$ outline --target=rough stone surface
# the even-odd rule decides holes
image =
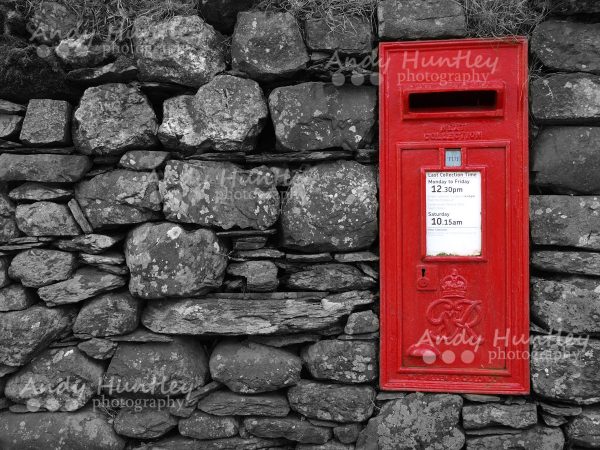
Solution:
[[[342,291],[366,289],[375,287],[376,283],[372,278],[366,276],[354,266],[342,264],[333,264],[314,265],[307,269],[290,275],[287,281],[287,285],[290,289],[297,290],[331,291],[335,292]]]
[[[11,366],[21,366],[30,361],[34,355],[44,349],[53,341],[65,335],[65,333],[70,332],[76,313],[72,308],[48,308],[39,304],[25,310],[0,313],[0,322],[2,326],[0,330],[0,364]]]
[[[319,251],[331,251],[361,249],[369,246],[374,242],[377,234],[377,187],[374,170],[352,161],[338,161],[318,165],[295,175],[291,182],[288,193],[283,205],[281,223],[283,235],[283,245],[289,248],[310,252]]]
[[[529,429],[517,434],[492,435],[479,437],[472,437],[467,440],[466,450],[473,450],[508,449],[512,448],[523,449],[563,450],[565,442],[564,436],[560,428],[550,428],[539,426]]]
[[[127,292],[111,292],[93,298],[86,302],[80,310],[73,327],[73,331],[76,336],[85,338],[90,337],[103,337],[127,334],[134,331],[138,325],[142,307],[141,302],[133,297]]]
[[[77,450],[84,448],[88,450],[122,450],[126,447],[124,440],[117,435],[103,413],[89,409],[85,409],[75,412],[43,412],[32,414],[19,414],[6,411],[0,413],[0,447],[5,450],[46,449]]]
[[[42,287],[38,291],[38,296],[49,306],[54,306],[73,303],[77,303],[108,291],[116,289],[125,285],[127,281],[122,277],[92,268],[85,267],[77,270],[71,278],[54,284]]]
[[[152,172],[138,172],[127,170],[119,169],[98,175],[88,180],[83,181],[76,185],[75,196],[86,217],[94,229],[99,229],[111,226],[138,223],[158,218],[162,207],[158,176]]]
[[[358,17],[348,17],[341,28],[328,24],[326,19],[320,18],[309,19],[305,21],[306,45],[313,51],[322,51],[327,52],[336,51],[353,54],[358,53],[366,53],[371,52],[373,45],[372,25],[369,19]]]
[[[157,224],[146,223],[129,232],[125,247],[125,255],[131,275],[129,286],[130,291],[133,295],[149,299],[156,299],[164,297],[181,297],[199,295],[220,287],[224,275],[227,259],[223,245],[213,231],[202,229],[187,231],[175,224],[166,222]]]
[[[26,404],[29,410],[34,412],[40,408],[52,411],[74,411],[83,407],[97,392],[100,381],[104,371],[104,365],[83,354],[77,347],[49,348],[36,357],[28,364],[8,379],[5,390],[5,395],[16,403]]]
[[[208,440],[225,438],[237,436],[239,431],[239,425],[238,421],[235,417],[221,416],[216,416],[204,413],[200,411],[194,411],[190,417],[179,421],[179,431],[181,435],[203,440]]]
[[[55,44],[75,31],[77,27],[77,18],[74,12],[70,11],[66,6],[57,2],[46,1],[35,4],[30,22],[32,26],[34,39],[40,43],[50,45]]]
[[[383,39],[405,40],[426,39],[433,39],[465,36],[467,32],[465,13],[462,6],[457,2],[442,0],[416,0],[409,1],[379,0],[377,9],[379,36]]]
[[[368,310],[351,314],[348,318],[344,331],[347,334],[352,335],[376,332],[379,330],[379,318],[372,310]]]
[[[548,272],[561,273],[576,275],[587,275],[600,276],[600,254],[591,252],[565,251],[541,250],[534,250],[531,254],[531,266],[536,269]]]
[[[255,80],[266,81],[290,77],[296,74],[305,67],[309,59],[299,26],[295,18],[289,13],[275,12],[249,11],[239,13],[232,41],[231,51],[233,68],[246,73]]]
[[[301,380],[298,384],[288,390],[288,399],[293,410],[309,418],[339,422],[360,422],[366,420],[372,415],[374,406],[375,392],[371,386],[348,386]]]
[[[600,359],[600,341],[584,338],[573,338],[565,340],[559,336],[538,336],[532,343],[531,375],[532,383],[532,390],[541,397],[553,400],[584,405],[600,402],[600,368],[597,363]]]
[[[18,136],[22,126],[23,118],[17,115],[9,115],[0,113],[0,139],[12,139]]]
[[[560,330],[569,333],[600,335],[600,283],[595,279],[578,277],[574,277],[557,280],[533,277],[531,281],[531,317],[533,321],[547,330]]]
[[[377,97],[376,89],[369,86],[355,87],[349,86],[335,87],[334,85],[321,82],[309,82],[274,89],[269,96],[269,106],[275,128],[278,149],[282,151],[307,151],[340,147],[347,150],[354,150],[363,147],[371,141],[374,129]]]
[[[119,393],[123,396],[130,397],[174,397],[183,396],[192,390],[205,384],[207,379],[208,371],[208,361],[203,347],[196,341],[186,338],[175,338],[169,343],[120,343],[115,354],[110,363],[103,382],[104,389],[108,394],[112,390]]]
[[[343,444],[351,444],[357,441],[359,435],[362,429],[361,425],[357,423],[352,423],[350,424],[342,425],[334,427],[332,431],[335,437]]]
[[[38,288],[70,278],[76,266],[76,256],[72,253],[57,250],[43,249],[32,249],[21,252],[14,257],[9,268],[9,273],[10,277],[21,282],[24,286]]]
[[[285,396],[280,393],[272,393],[252,395],[246,395],[238,394],[228,391],[217,391],[200,400],[198,404],[198,409],[209,414],[221,416],[259,416],[282,417],[287,416],[290,410],[289,404]]]
[[[459,423],[462,404],[462,398],[456,395],[444,394],[433,394],[411,393],[402,398],[385,403],[378,415],[371,419],[357,442],[357,448],[389,450],[400,448],[413,449],[424,448],[439,450],[461,449],[465,442],[465,437],[458,427]]]
[[[551,189],[556,192],[575,193],[595,193],[600,192],[600,183],[595,175],[600,168],[600,152],[596,151],[600,144],[600,127],[561,126],[559,127],[546,127],[537,136],[533,146],[532,170],[535,174],[535,184],[542,187]]]
[[[134,25],[134,37],[135,53],[141,81],[150,81],[171,82],[191,86],[198,87],[206,83],[218,73],[226,69],[223,37],[210,26],[197,16],[176,16],[169,19],[158,21],[143,17],[136,19]]]
[[[377,346],[376,342],[346,341],[333,339],[320,341],[304,349],[302,353],[302,358],[310,373],[315,379],[336,381],[344,383],[362,383],[371,382],[377,379],[378,371]]]
[[[19,236],[20,232],[16,222],[15,211],[16,209],[13,203],[5,193],[0,191],[0,243],[8,241]],[[1,163],[2,155],[0,155],[0,165]]]
[[[21,204],[16,207],[15,216],[18,228],[24,233],[29,236],[75,236],[81,234],[80,229],[73,217],[69,209],[66,205],[44,201],[31,204]]]
[[[67,251],[79,251],[93,254],[97,254],[109,249],[122,239],[123,235],[89,234],[75,237],[75,238],[67,240],[60,240],[56,243],[59,249]]]
[[[59,146],[68,145],[71,140],[70,130],[71,114],[71,105],[66,101],[46,99],[31,99],[28,104],[27,110],[20,135],[21,142],[30,146]]]
[[[85,91],[78,107],[73,116],[73,138],[75,145],[79,152],[89,155],[120,155],[126,151],[144,149],[153,147],[157,142],[156,134],[158,129],[158,123],[154,112],[147,98],[136,88],[124,84],[115,83],[89,88]]]
[[[201,86],[195,96],[187,95],[174,97],[165,101],[163,105],[163,120],[157,135],[165,147],[185,154],[202,153],[208,150],[214,150],[223,152],[250,151],[254,149],[256,140],[264,125],[268,116],[267,104],[261,89],[255,81],[227,75],[219,75],[203,86]]]
[[[14,284],[7,286],[0,289],[0,312],[24,310],[35,304],[37,300],[31,291],[18,284]]]
[[[171,153],[163,151],[133,150],[125,153],[121,158],[119,162],[119,167],[126,169],[138,171],[152,171],[162,166],[169,157]]]
[[[585,196],[576,197],[551,195],[532,195],[530,199],[530,205],[531,235],[533,243],[539,245],[554,245],[574,247],[596,250],[600,249],[600,201],[597,197]]]
[[[566,74],[552,74],[547,77],[534,80],[531,84],[531,113],[536,121],[541,124],[570,124],[574,123],[581,124],[589,122],[597,122],[600,118],[600,77],[584,73]]]
[[[8,275],[9,261],[7,258],[1,258],[0,256],[0,288],[2,288],[10,284],[11,280]]]
[[[224,384],[234,392],[251,394],[272,391],[296,384],[300,379],[302,364],[300,358],[285,350],[274,348],[251,342],[221,341],[214,350],[210,359],[210,369],[212,378]]]
[[[142,323],[148,328],[156,333],[202,335],[206,334],[227,335],[258,335],[296,333],[326,329],[337,324],[340,318],[351,313],[354,308],[360,305],[367,305],[373,302],[373,296],[367,291],[345,293],[324,298],[316,303],[314,298],[294,298],[236,299],[211,298],[156,301],[149,303],[142,315]]]
[[[268,438],[283,438],[301,443],[306,443],[323,444],[331,438],[332,434],[331,429],[313,425],[308,421],[292,416],[282,418],[248,418],[244,419],[244,426],[248,432],[256,436]]]
[[[537,423],[537,407],[534,403],[514,404],[485,403],[487,404],[481,404],[465,405],[462,410],[463,426],[466,429],[479,429],[492,426],[505,426],[518,429],[529,428]]]
[[[45,182],[72,183],[80,180],[91,167],[92,163],[88,157],[80,155],[71,155],[37,154],[33,155],[11,154],[0,154],[0,181],[26,181]]]
[[[177,422],[176,418],[171,416],[168,411],[164,409],[144,408],[140,411],[130,408],[122,408],[118,413],[114,420],[114,429],[119,435],[139,439],[153,439],[162,436],[177,426]]]
[[[87,355],[93,359],[104,360],[112,358],[118,346],[118,344],[109,340],[96,338],[94,338],[89,340],[78,343],[78,348]]]
[[[271,261],[266,260],[264,261],[250,261],[238,263],[230,263],[227,268],[227,273],[233,276],[244,278],[244,292],[268,292],[273,291],[278,287],[279,283],[277,276],[278,272],[277,266]]]
[[[228,162],[193,162],[171,161],[166,165],[164,177],[160,185],[164,203],[164,213],[167,219],[187,223],[194,223],[206,226],[215,226],[228,229],[233,227],[263,229],[271,227],[278,220],[280,198],[273,173],[264,166],[247,170]]]
[[[67,37],[62,39],[54,49],[56,55],[67,68],[91,68],[99,65],[105,62],[112,57],[114,53],[109,43],[101,44],[96,44],[92,43],[95,37],[91,34],[83,34],[77,37]]]
[[[56,201],[67,200],[71,198],[73,194],[73,189],[57,186],[34,182],[26,182],[11,190],[8,195],[11,200],[18,201]]]
[[[533,32],[531,43],[532,51],[545,66],[553,71],[588,72],[600,74],[600,60],[597,56],[600,52],[600,24],[589,24],[560,20],[547,20],[538,25]]]
[[[210,440],[200,441],[193,439],[180,436],[176,436],[158,441],[153,445],[149,447],[143,447],[138,450],[264,450],[271,450],[285,448],[289,441],[282,439],[269,439],[254,437],[234,437]]]
[[[587,448],[596,448],[600,447],[600,407],[596,406],[592,407],[587,407],[583,409],[582,414],[574,418],[572,422],[567,425],[566,430],[567,437],[572,444]]]
[[[26,112],[26,106],[15,103],[5,100],[0,99],[0,114],[5,115],[18,115],[23,116]]]
[[[123,56],[119,56],[115,61],[100,67],[90,67],[82,68],[71,71],[67,74],[67,78],[74,83],[84,86],[92,86],[110,83],[127,83],[136,80],[138,75],[138,71],[134,61],[127,57]]]

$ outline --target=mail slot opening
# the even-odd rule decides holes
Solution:
[[[469,111],[493,111],[498,109],[498,94],[496,90],[468,90],[464,91],[435,92],[421,93],[410,93],[408,101],[409,105],[409,112],[419,113],[438,112]]]

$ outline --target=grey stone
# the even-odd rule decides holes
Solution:
[[[371,419],[359,438],[356,448],[368,450],[374,449],[389,450],[400,448],[411,449],[427,448],[434,450],[462,449],[466,439],[459,427],[462,398],[456,395],[444,394],[433,394],[411,393],[402,398],[386,402],[377,416]]]
[[[9,261],[7,258],[4,258],[0,257],[0,288],[2,288],[10,284],[11,280],[8,275]]]
[[[296,446],[296,450],[354,450],[355,446],[348,444],[343,444],[335,440],[331,440],[324,444],[300,444]]]
[[[26,106],[12,102],[6,100],[0,99],[0,114],[5,115],[24,115],[26,111]]]
[[[565,430],[570,443],[587,448],[596,448],[600,447],[600,407],[596,406],[584,408],[581,415],[574,418],[567,426]]]
[[[132,150],[125,153],[121,158],[119,162],[119,167],[126,169],[138,171],[153,171],[163,165],[169,157],[170,153],[165,151],[134,150]]]
[[[77,347],[84,353],[93,359],[104,360],[112,358],[118,346],[118,344],[109,340],[97,338],[92,338],[92,339],[79,343]]]
[[[529,428],[537,423],[537,407],[534,403],[516,404],[512,405],[493,403],[484,403],[486,404],[465,405],[462,410],[463,426],[466,429],[479,429],[492,426],[505,426],[518,429]]]
[[[474,437],[467,439],[466,450],[497,450],[510,449],[537,450],[563,450],[565,441],[562,431],[558,428],[550,428],[539,426],[535,427],[517,434],[494,435],[479,437]]]
[[[106,293],[93,298],[86,302],[80,310],[73,327],[73,331],[76,336],[81,338],[113,336],[127,334],[135,330],[138,325],[142,307],[141,302],[137,299],[133,298],[128,292],[119,292]]]
[[[142,314],[142,324],[156,333],[202,335],[262,335],[296,333],[326,329],[337,324],[342,317],[351,313],[355,307],[371,304],[374,299],[371,293],[364,291],[332,295],[317,302],[312,299],[300,299],[286,300],[269,298],[248,300],[240,299],[209,298],[172,300],[160,300],[149,303]]]
[[[306,252],[352,250],[368,247],[375,241],[377,233],[377,187],[374,170],[353,161],[338,161],[318,165],[294,176],[283,205],[281,222],[284,246]]]
[[[242,170],[239,166],[226,162],[192,162],[171,161],[166,165],[164,177],[160,184],[164,205],[164,215],[171,220],[208,226],[216,226],[226,229],[234,227],[246,228],[267,229],[276,222],[279,214],[280,197],[276,187],[273,173],[264,167]]]
[[[290,275],[286,282],[287,286],[293,290],[304,290],[331,291],[335,292],[342,291],[366,289],[375,287],[376,283],[372,278],[365,276],[355,267],[350,265],[338,264],[329,264],[315,265],[306,269]]]
[[[591,335],[600,335],[600,283],[595,279],[576,277],[554,280],[534,276],[531,280],[531,317],[533,321],[547,330],[560,330],[567,333],[571,333]]]
[[[56,55],[64,65],[70,68],[92,68],[105,62],[114,55],[114,49],[110,43],[94,44],[94,35],[89,33],[74,37],[66,37],[62,39],[54,49]]]
[[[72,183],[81,179],[92,166],[92,162],[88,157],[80,155],[70,155],[38,154],[32,155],[10,154],[5,153],[0,155],[0,181],[26,181],[45,182]]]
[[[104,370],[103,364],[86,356],[76,347],[48,348],[7,380],[5,395],[16,403],[26,404],[29,410],[34,412],[40,408],[52,411],[74,411],[83,407],[97,392]]]
[[[65,239],[57,241],[56,245],[61,249],[67,251],[79,251],[94,254],[102,253],[110,248],[123,239],[123,235],[92,234],[83,235],[67,240]]]
[[[0,447],[6,450],[46,449],[79,450],[83,448],[87,450],[123,450],[125,446],[125,441],[115,433],[105,414],[90,408],[74,412],[41,412],[33,414],[20,414],[9,412],[0,412]]]
[[[352,335],[376,332],[379,330],[379,320],[376,314],[370,310],[353,313],[349,316],[344,331],[345,333]]]
[[[144,446],[136,450],[261,450],[290,449],[287,445],[288,441],[281,439],[267,439],[255,437],[234,437],[201,441],[180,436],[175,436],[155,442],[149,446]]]
[[[291,416],[283,418],[269,418],[265,417],[249,418],[245,418],[243,422],[247,431],[256,436],[267,438],[283,438],[301,443],[309,443],[322,444],[326,442],[331,438],[332,434],[331,429],[312,425],[309,421]]]
[[[533,32],[531,43],[532,52],[546,67],[553,71],[586,72],[600,74],[600,60],[597,56],[600,52],[600,24],[584,23],[551,19],[538,24]]]
[[[313,51],[339,51],[345,53],[366,53],[371,52],[373,45],[373,39],[372,26],[368,17],[348,17],[341,27],[329,24],[325,18],[310,18],[305,21],[306,45]]]
[[[156,134],[158,129],[158,123],[154,112],[147,98],[135,87],[117,83],[113,83],[89,88],[85,91],[78,107],[75,111],[73,118],[73,140],[79,152],[89,155],[119,155],[129,150],[153,148],[157,142]]]
[[[67,79],[75,83],[86,86],[92,86],[111,83],[126,83],[137,80],[138,70],[133,60],[124,56],[119,56],[115,61],[100,67],[88,67],[78,69],[68,72]]]
[[[244,288],[244,292],[267,292],[276,290],[279,284],[277,276],[278,270],[276,265],[271,261],[249,261],[245,262],[228,264],[227,273],[233,276],[241,277],[245,279]]]
[[[533,151],[532,169],[535,174],[534,181],[536,185],[558,192],[570,193],[574,192],[587,193],[593,193],[600,192],[600,183],[595,176],[600,168],[600,153],[596,151],[600,143],[600,127],[561,126],[559,127],[547,127],[541,130],[534,142]]]
[[[256,2],[256,0],[200,0],[198,7],[200,15],[206,22],[210,24],[216,29],[223,33],[230,34],[234,31],[234,27],[236,23],[237,16],[239,12],[249,10]]]
[[[26,182],[11,190],[8,195],[11,200],[18,201],[58,201],[70,199],[73,195],[73,190],[70,188],[33,182]]]
[[[581,406],[562,404],[556,404],[540,401],[539,404],[542,411],[552,414],[556,416],[577,416],[581,414],[583,410]]]
[[[199,295],[221,286],[227,262],[227,257],[222,243],[213,231],[205,229],[188,231],[176,224],[165,222],[156,224],[143,224],[130,232],[125,245],[125,255],[131,275],[129,286],[130,292],[136,296],[149,299],[159,299],[165,297],[181,297]]]
[[[37,288],[69,279],[76,267],[76,255],[70,253],[57,250],[45,249],[32,249],[21,252],[14,257],[9,268],[9,274],[11,278],[18,280],[25,286],[30,287]]]
[[[154,439],[162,436],[177,426],[178,420],[171,416],[167,410],[155,408],[143,408],[139,411],[132,408],[121,408],[114,420],[114,428],[116,433],[123,436],[139,439]]]
[[[290,13],[278,12],[248,11],[250,12],[239,12],[231,46],[232,68],[247,73],[251,78],[262,81],[269,81],[293,76],[306,67],[309,59],[299,26],[296,20]]]
[[[238,420],[234,417],[228,416],[216,416],[204,413],[200,411],[194,411],[190,417],[179,421],[179,431],[181,435],[191,437],[195,439],[208,440],[225,438],[238,436],[239,426]]]
[[[0,311],[2,312],[24,310],[37,303],[37,300],[33,293],[19,284],[13,284],[0,289]]]
[[[0,139],[12,139],[18,136],[22,126],[23,117],[15,115],[0,114]]]
[[[357,252],[338,253],[334,255],[335,261],[342,263],[348,263],[371,262],[375,262],[379,261],[379,256],[372,252],[368,251],[361,251]]]
[[[585,196],[576,197],[552,195],[531,195],[530,202],[531,236],[534,244],[541,245],[557,245],[596,250],[600,249],[600,201],[597,197]]]
[[[583,337],[539,336],[532,340],[531,369],[532,390],[538,395],[546,399],[585,405],[596,403],[600,401],[600,369],[597,364],[600,359],[600,341]]]
[[[265,345],[279,348],[293,345],[311,343],[316,342],[322,338],[319,334],[291,334],[287,335],[263,336],[252,336],[248,338],[254,342]]]
[[[16,209],[14,204],[4,192],[0,191],[0,243],[7,242],[21,235],[17,224],[15,215]],[[2,167],[1,164],[2,155],[0,155],[0,168]]]
[[[378,0],[377,10],[379,37],[383,39],[407,40],[422,39],[433,39],[465,36],[467,32],[465,11],[459,2],[440,0],[422,0],[412,1]]]
[[[32,36],[38,43],[51,45],[57,43],[62,39],[70,35],[77,29],[78,19],[75,13],[66,6],[57,2],[47,1],[37,3],[34,6],[30,20],[30,24],[33,31]]]
[[[29,101],[26,114],[23,123],[20,135],[21,142],[30,146],[65,146],[70,144],[71,139],[70,130],[71,114],[72,110],[71,106],[68,102],[60,100],[42,99],[33,99]]]
[[[42,287],[38,291],[39,296],[49,307],[80,302],[106,292],[116,289],[125,285],[127,281],[122,277],[104,272],[96,269],[85,267],[77,270],[71,278],[54,284]]]
[[[302,367],[302,362],[297,356],[285,350],[274,348],[251,342],[221,341],[214,349],[210,359],[210,369],[212,378],[224,384],[233,392],[251,394],[272,391],[296,384],[300,379],[300,374]]]
[[[534,250],[531,254],[531,264],[533,268],[544,271],[558,273],[563,273],[577,275],[587,275],[600,276],[600,254],[589,252],[565,251],[541,250]]]
[[[309,418],[341,422],[360,422],[368,419],[373,414],[375,391],[371,386],[347,386],[302,380],[295,386],[291,387],[288,391],[288,399],[293,410]]]
[[[282,151],[307,151],[339,147],[348,150],[354,150],[365,145],[371,141],[374,130],[377,96],[375,88],[370,86],[355,87],[351,86],[334,87],[334,85],[321,82],[309,82],[274,89],[269,96],[269,105],[275,130],[278,149]]]
[[[90,265],[119,265],[125,263],[125,258],[124,254],[119,252],[114,251],[110,251],[105,253],[99,254],[94,254],[80,253],[79,258],[83,263]]]
[[[70,211],[66,205],[43,201],[30,204],[22,204],[18,205],[15,212],[15,216],[18,228],[24,233],[29,236],[75,236],[81,234],[81,230],[74,219]]]
[[[214,150],[222,152],[250,151],[254,149],[258,135],[264,127],[268,114],[266,101],[259,85],[255,81],[227,75],[218,75],[199,89],[195,96],[185,95],[174,97],[166,100],[163,105],[163,120],[157,135],[165,147],[186,154],[202,153],[208,150]]]
[[[85,215],[94,229],[100,229],[110,226],[138,223],[159,218],[162,207],[161,198],[159,191],[159,182],[157,174],[153,172],[137,172],[128,170],[119,169],[98,175],[88,180],[83,181],[75,186],[75,196]]]
[[[560,73],[547,76],[549,77],[535,79],[531,84],[531,112],[535,120],[541,124],[570,124],[574,123],[581,124],[600,120],[600,76],[581,73],[568,74]]]
[[[278,259],[285,257],[285,253],[277,249],[273,248],[261,248],[263,249],[247,250],[241,250],[235,251],[231,257],[231,261],[241,261],[243,262],[251,260]]]
[[[114,356],[105,374],[103,382],[103,390],[109,394],[116,393],[126,397],[155,397],[159,398],[183,396],[206,383],[208,374],[208,362],[204,348],[197,341],[187,338],[174,338],[171,343],[120,343]]]
[[[344,383],[364,383],[373,381],[377,379],[378,371],[377,344],[373,342],[333,340],[322,340],[307,347],[302,352],[302,358],[310,373],[315,379],[336,381]]]
[[[290,408],[286,397],[280,393],[273,393],[250,395],[237,394],[229,391],[218,391],[210,394],[198,402],[198,409],[209,414],[221,416],[259,416],[284,417],[288,415]]]
[[[206,83],[218,73],[225,70],[226,66],[223,37],[210,26],[197,16],[184,16],[179,15],[163,20],[156,20],[146,17],[140,17],[135,20],[134,27],[134,38],[135,54],[141,81],[151,81],[172,82],[190,86],[198,87]]]
[[[357,441],[359,435],[362,429],[361,425],[357,423],[352,423],[334,427],[332,431],[335,437],[343,444],[351,444]]]
[[[0,313],[0,321],[3,325],[0,329],[0,363],[9,366],[22,366],[31,360],[33,356],[61,337],[70,332],[76,313],[73,309],[68,307],[51,309],[39,304],[23,310]]]

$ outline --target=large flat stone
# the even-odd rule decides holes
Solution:
[[[259,299],[255,300],[212,298],[203,298],[172,300],[160,300],[149,303],[142,315],[142,323],[148,328],[156,333],[173,334],[208,335],[256,335],[298,333],[326,329],[338,323],[341,318],[350,314],[355,307],[372,303],[373,295],[363,291],[333,295],[316,302],[312,299],[270,299],[266,295],[264,300]]]
[[[565,443],[565,438],[560,428],[552,428],[538,426],[521,432],[517,434],[511,434],[493,435],[478,437],[470,437],[467,441],[466,450],[473,450],[508,449],[512,448],[523,449],[556,450],[563,450]]]
[[[304,270],[299,271],[290,275],[286,281],[286,285],[292,290],[301,290],[330,291],[334,292],[374,288],[376,284],[375,280],[365,275],[353,265],[331,263],[327,264],[313,265]]]
[[[534,403],[512,404],[486,403],[482,404],[474,404],[464,405],[462,410],[463,426],[466,429],[481,429],[486,427],[499,426],[504,426],[518,429],[529,428],[536,424],[538,420],[537,413],[537,405]]]
[[[123,239],[123,235],[116,234],[114,235],[93,233],[90,234],[78,236],[71,239],[64,239],[57,241],[56,246],[61,249],[67,251],[79,251],[87,253],[96,254],[101,253],[111,248]]]
[[[125,246],[125,255],[131,275],[129,286],[130,292],[136,296],[149,299],[160,299],[166,297],[182,297],[203,294],[213,289],[219,288],[222,282],[227,262],[227,257],[222,243],[213,231],[206,229],[188,231],[176,224],[165,222],[156,224],[146,223],[136,228],[129,233]],[[164,303],[160,300],[158,306]]]
[[[12,278],[20,281],[24,286],[37,288],[68,279],[72,274],[76,266],[77,259],[75,254],[58,250],[42,249],[32,249],[18,253],[13,259],[9,268],[9,274]]]
[[[560,74],[552,74],[544,78],[535,79],[531,84],[530,94],[531,98],[531,112],[535,120],[541,124],[583,124],[600,120],[600,77],[595,75],[580,73],[569,74],[564,73]]]
[[[29,236],[75,236],[81,234],[80,228],[66,205],[45,201],[28,204],[19,204],[16,209],[15,214],[17,225],[22,232]]]
[[[266,229],[272,226],[278,219],[280,198],[273,173],[265,167],[244,170],[235,164],[224,162],[193,162],[171,161],[166,166],[163,180],[160,185],[164,204],[164,212],[167,219],[180,222],[219,227],[226,229],[234,227],[245,228]]]
[[[234,416],[217,416],[204,413],[200,411],[194,411],[189,418],[185,418],[180,420],[178,425],[180,434],[186,436],[201,440],[206,440],[219,439],[237,436],[239,432],[239,422]]]
[[[119,435],[137,439],[154,439],[162,436],[177,426],[177,419],[169,414],[166,409],[150,408],[142,408],[139,411],[134,408],[121,408],[114,420],[114,429]]]
[[[46,182],[71,183],[79,181],[87,172],[92,166],[91,160],[87,156],[76,155],[36,154],[32,155],[12,154],[4,153],[0,155],[0,181],[29,181]]]
[[[62,187],[59,185],[39,183],[37,182],[26,182],[11,190],[8,195],[11,200],[18,201],[56,201],[67,200],[71,198],[73,194],[73,190],[68,187]]]
[[[282,393],[271,393],[251,395],[246,395],[238,394],[228,391],[217,391],[200,400],[198,404],[198,409],[206,413],[219,416],[259,416],[282,417],[287,416],[290,410],[289,404],[287,398]]]
[[[246,429],[250,434],[261,437],[268,438],[283,438],[300,443],[319,444],[324,444],[331,438],[332,434],[331,429],[314,425],[308,421],[292,416],[284,418],[246,418],[243,422]]]
[[[531,254],[531,263],[532,267],[542,271],[578,275],[585,275],[600,276],[600,254],[592,252],[575,251],[534,250]]]

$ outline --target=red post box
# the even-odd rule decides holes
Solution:
[[[382,389],[445,392],[524,394],[529,393],[528,230],[527,87],[528,78],[526,41],[521,38],[384,43],[380,44],[381,306],[381,366],[380,381]]]

